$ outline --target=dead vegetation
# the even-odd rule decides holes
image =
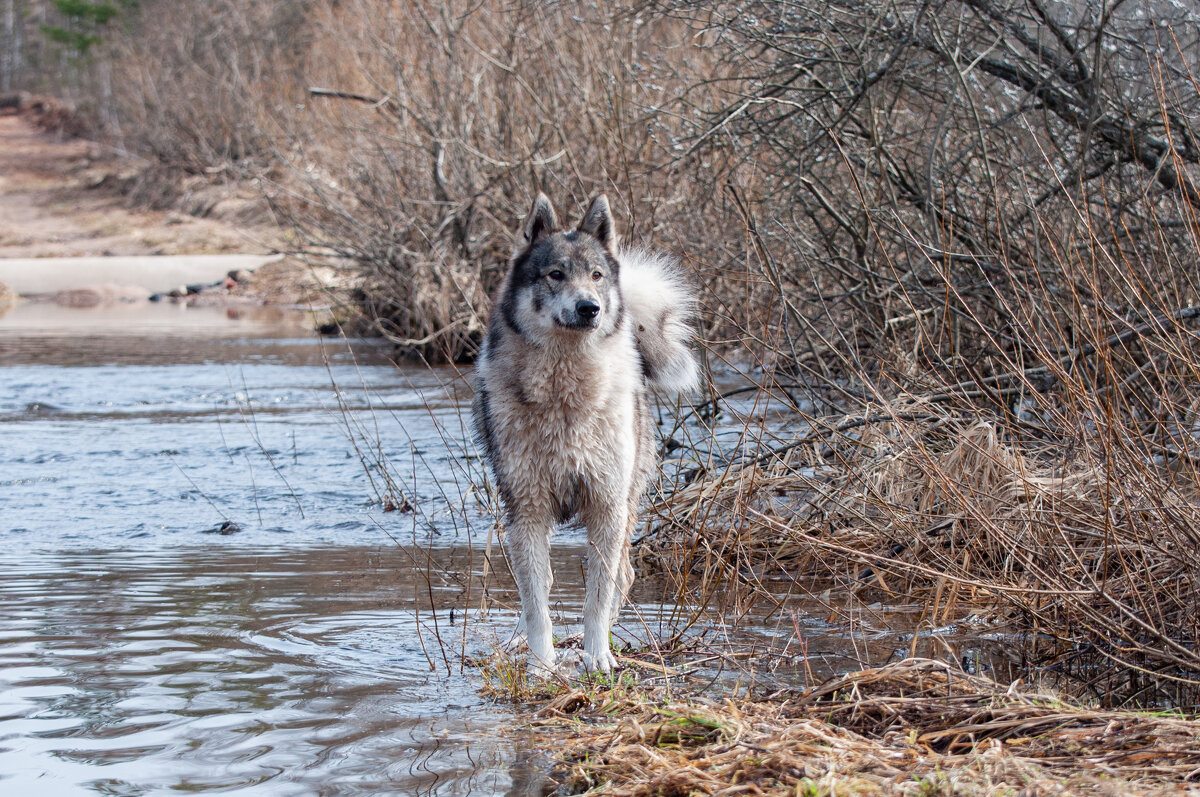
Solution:
[[[1200,497],[1189,465],[1163,466],[1135,439],[1123,439],[1106,452],[1080,446],[1066,462],[1059,446],[1006,439],[995,423],[974,412],[935,411],[919,405],[876,409],[873,423],[840,432],[810,433],[806,441],[791,441],[776,455],[757,457],[709,472],[663,498],[656,508],[661,522],[642,542],[642,558],[668,572],[693,574],[679,589],[701,596],[750,589],[773,595],[785,593],[790,579],[813,578],[869,601],[914,602],[925,606],[924,629],[943,626],[985,608],[1013,634],[994,653],[1019,672],[1031,670],[1058,678],[1060,687],[1113,704],[1196,706],[1199,665],[1195,611],[1199,600],[1195,551]]]
[[[693,455],[663,492],[656,525],[641,544],[643,561],[680,576],[677,594],[721,606],[787,594],[796,576],[824,577],[832,588],[864,599],[925,605],[925,631],[983,610],[1014,632],[994,651],[1018,672],[1053,679],[1060,688],[1110,705],[1200,707],[1200,573],[1195,554],[1200,515],[1200,360],[1197,203],[1192,185],[1200,156],[1190,132],[1200,104],[1193,49],[1171,32],[1181,19],[1165,6],[1156,22],[1134,8],[972,0],[940,3],[860,4],[735,4],[704,15],[686,3],[672,8],[737,42],[723,63],[737,64],[743,77],[698,145],[724,163],[722,190],[740,216],[744,294],[735,298],[732,279],[717,289],[712,335],[726,322],[746,339],[749,358],[711,352],[744,372],[746,383],[695,408],[696,416],[742,425],[735,441],[679,430]]]
[[[32,94],[25,92],[0,93],[0,110],[22,115],[40,129],[47,132],[69,137],[85,136],[89,129],[88,121],[80,116],[72,106],[51,96]]]
[[[629,796],[767,794],[779,795],[966,794],[1173,794],[1193,780],[1200,765],[1200,727],[1178,716],[1095,710],[1049,695],[1012,688],[957,672],[941,662],[913,658],[891,666],[852,673],[803,693],[779,694],[767,700],[729,699],[719,702],[641,695],[635,699],[603,693],[570,692],[547,704],[534,728],[544,742],[567,746],[555,774],[565,792]]]

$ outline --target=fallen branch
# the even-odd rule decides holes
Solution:
[[[381,98],[377,98],[357,93],[316,87],[310,87],[308,90],[309,96],[356,101],[376,107],[381,107],[392,102],[392,98],[387,96]]]

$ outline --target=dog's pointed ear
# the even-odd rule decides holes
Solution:
[[[617,238],[608,200],[604,194],[600,194],[593,199],[579,226],[579,231],[592,235],[611,253],[615,255],[617,246]]]
[[[550,201],[544,193],[539,193],[526,220],[523,233],[526,247],[531,247],[541,239],[553,233],[558,225],[558,218]]]

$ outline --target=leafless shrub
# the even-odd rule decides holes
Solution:
[[[1200,507],[1200,338],[1197,334],[1197,169],[1194,19],[1172,5],[1060,4],[969,0],[950,2],[732,4],[711,9],[671,4],[721,47],[730,72],[744,74],[692,147],[723,157],[720,179],[742,215],[751,245],[747,271],[770,290],[771,304],[732,315],[768,367],[758,380],[809,422],[797,435],[767,428],[759,450],[702,468],[695,482],[659,505],[664,523],[645,545],[648,558],[665,558],[668,570],[700,574],[696,587],[711,593],[714,581],[755,582],[760,574],[837,573],[853,589],[925,600],[930,624],[954,618],[957,607],[993,606],[1024,634],[1008,653],[1106,701],[1200,705],[1200,576],[1194,558]]]
[[[297,71],[311,34],[302,5],[271,0],[228,0],[199,4],[153,1],[141,3],[123,18],[124,28],[113,33],[91,90],[111,137],[128,149],[150,157],[164,165],[190,174],[235,169],[249,175],[268,166],[278,128],[275,120],[302,98]]]
[[[479,3],[466,6],[434,0],[397,7],[377,0],[317,4],[312,14],[318,29],[337,32],[315,43],[308,62],[309,101],[289,132],[290,150],[281,154],[292,168],[279,206],[309,242],[351,262],[364,278],[378,331],[434,360],[469,356],[478,344],[491,290],[497,285],[513,246],[512,234],[539,189],[554,197],[568,216],[592,194],[607,190],[627,224],[623,232],[635,240],[700,231],[704,220],[693,218],[690,231],[678,229],[679,208],[689,204],[690,189],[676,179],[679,168],[656,171],[681,124],[667,109],[686,76],[699,72],[710,55],[687,46],[688,28],[680,22],[636,14],[637,4],[619,3],[610,8]]]

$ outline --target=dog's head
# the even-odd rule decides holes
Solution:
[[[544,194],[539,194],[522,230],[524,242],[514,257],[509,278],[510,283],[501,308],[515,328],[532,337],[602,335],[611,334],[620,325],[622,310],[619,286],[619,269],[616,257],[616,235],[607,198],[603,194],[594,198],[578,227],[569,231],[559,230],[557,214]]]

